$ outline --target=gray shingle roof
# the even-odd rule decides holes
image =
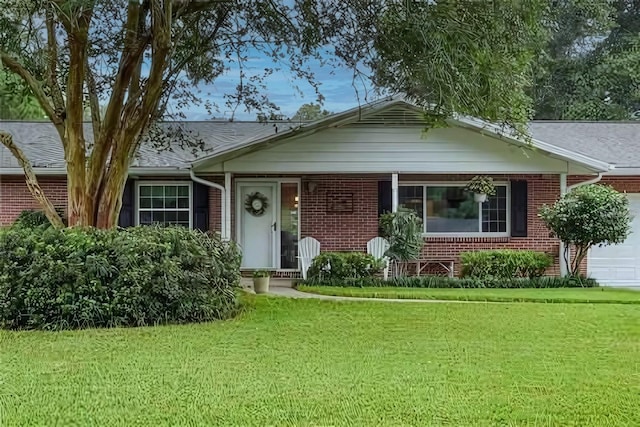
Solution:
[[[535,139],[573,151],[596,159],[614,164],[619,168],[640,167],[640,122],[577,122],[535,121],[530,124],[531,133]],[[204,150],[196,150],[183,144],[171,144],[171,150],[160,151],[149,143],[143,144],[133,165],[139,167],[164,167],[187,168],[196,159],[262,138],[276,133],[275,125],[281,130],[297,125],[289,122],[270,123],[248,122],[209,121],[205,122],[185,122],[163,123],[166,128],[187,130],[187,136],[203,142]],[[64,167],[64,158],[60,142],[54,127],[48,122],[30,122],[0,121],[0,129],[9,131],[35,167],[51,168]],[[19,168],[11,153],[0,145],[0,168]],[[90,126],[86,125],[85,134],[91,143],[92,137]]]
[[[573,122],[551,121],[533,121],[529,126],[532,136],[536,139],[603,161],[614,164],[619,168],[640,167],[640,121],[636,122]]]
[[[276,133],[276,125],[279,131],[294,124],[288,122],[270,123],[248,122],[208,121],[206,122],[183,122],[161,123],[163,127],[170,131],[168,139],[172,139],[177,130],[187,130],[183,134],[189,139],[196,141],[202,141],[204,150],[195,150],[186,144],[172,143],[169,150],[160,151],[148,142],[143,143],[132,166],[143,167],[166,167],[187,168],[194,160],[207,154],[213,154],[225,148]],[[32,162],[33,167],[53,168],[64,167],[64,155],[58,134],[50,122],[36,122],[0,121],[0,129],[11,133],[16,142]],[[4,146],[0,145],[0,168],[19,168],[18,164],[13,156]],[[90,124],[85,124],[85,136],[90,144],[93,140]]]

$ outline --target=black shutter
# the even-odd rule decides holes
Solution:
[[[195,182],[193,184],[193,228],[198,229],[205,232],[209,230],[209,187]]]
[[[528,186],[526,180],[515,180],[511,182],[511,237],[527,237],[527,217],[528,211],[527,207],[528,201]]]
[[[135,181],[129,178],[126,182],[122,198],[122,204],[119,216],[118,225],[121,227],[130,227],[135,225]]]
[[[379,216],[385,213],[388,213],[392,211],[392,185],[391,181],[378,181],[378,214]]]

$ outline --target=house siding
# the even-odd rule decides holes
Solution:
[[[269,147],[243,154],[235,158],[202,167],[201,172],[219,172],[248,173],[259,170],[265,173],[375,173],[400,171],[418,173],[425,171],[441,173],[462,173],[471,170],[481,173],[514,173],[525,170],[535,173],[565,173],[569,171],[567,162],[549,157],[539,152],[526,148],[519,148],[500,140],[461,128],[444,128],[432,129],[425,133],[424,126],[347,126],[340,128],[330,128],[312,135],[296,137],[276,143]]]

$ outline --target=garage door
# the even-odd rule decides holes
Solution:
[[[588,260],[588,271],[590,276],[596,278],[602,285],[613,286],[626,286],[640,287],[640,194],[635,193],[627,195],[629,199],[631,212],[634,217],[632,225],[632,232],[624,243],[618,245],[614,245],[603,247],[596,247],[591,249]]]

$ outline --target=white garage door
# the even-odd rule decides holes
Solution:
[[[627,194],[629,199],[631,212],[634,217],[632,225],[632,232],[624,243],[618,245],[614,245],[603,247],[595,247],[590,250],[588,261],[588,271],[590,276],[598,280],[600,284],[609,286],[640,287],[640,194]]]

